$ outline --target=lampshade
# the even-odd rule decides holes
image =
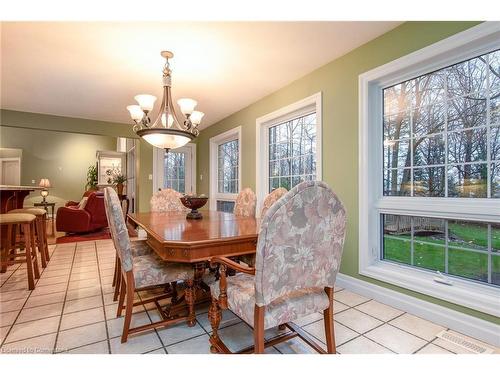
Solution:
[[[204,113],[200,111],[193,111],[191,114],[190,118],[193,124],[198,125],[200,124],[202,119],[204,115]]]
[[[141,95],[136,95],[134,98],[139,104],[143,111],[148,111],[148,112],[152,110],[154,106],[155,100],[156,102],[156,97],[152,95],[144,94],[139,94]]]
[[[132,119],[136,121],[140,121],[143,118],[144,114],[144,113],[139,105],[130,105],[126,107],[129,112]]]
[[[184,115],[190,115],[194,110],[197,104],[197,101],[189,98],[182,98],[177,101],[181,111]]]
[[[183,146],[189,142],[194,139],[194,135],[188,135],[188,133],[181,131],[177,131],[171,128],[158,128],[154,129],[143,129],[136,132],[140,137],[144,138],[147,142],[156,147],[166,149],[174,149]]]
[[[49,179],[45,178],[42,178],[39,183],[39,187],[48,188],[50,188],[51,187]]]
[[[49,194],[48,190],[45,190],[45,189],[41,191],[40,194],[44,199],[49,195]]]

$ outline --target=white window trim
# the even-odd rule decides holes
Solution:
[[[210,138],[209,144],[210,160],[210,183],[209,190],[210,210],[217,210],[217,200],[232,201],[236,201],[237,193],[231,194],[218,192],[218,146],[229,141],[238,140],[238,193],[241,189],[241,170],[242,140],[242,136],[241,138],[242,129],[240,125],[227,131]]]
[[[256,176],[257,216],[259,216],[263,201],[269,189],[269,132],[267,131],[270,127],[301,115],[306,110],[314,108],[316,115],[316,179],[322,181],[322,91],[317,93],[270,113],[256,119]]]
[[[158,168],[160,167],[159,162],[164,156],[165,150],[157,147],[153,147],[153,194],[163,187],[163,169],[160,173]],[[188,143],[181,148],[189,148],[191,153],[191,193],[196,195],[196,168],[197,164],[196,155],[196,144],[192,143]],[[175,149],[172,150],[175,152]]]
[[[500,316],[500,301],[498,288],[491,286],[454,278],[453,287],[434,282],[435,273],[380,260],[381,234],[379,228],[380,213],[390,213],[404,215],[429,216],[496,222],[500,222],[500,199],[479,199],[400,197],[383,197],[381,180],[382,170],[382,121],[381,88],[424,74],[500,47],[500,22],[486,22],[367,72],[359,76],[359,274],[366,276],[496,316]]]

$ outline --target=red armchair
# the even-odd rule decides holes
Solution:
[[[78,202],[75,206],[74,202],[68,202],[65,207],[61,207],[57,210],[56,223],[56,230],[63,232],[78,233],[91,232],[108,226],[104,205],[104,196],[102,192],[93,192],[88,195],[88,199],[84,209],[78,208]]]

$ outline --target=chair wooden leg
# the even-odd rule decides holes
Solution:
[[[26,251],[27,273],[28,275],[28,286],[29,290],[33,290],[35,287],[34,281],[33,266],[33,260],[30,253],[31,251],[31,228],[30,230],[31,225],[29,224],[23,224],[22,226],[23,228],[24,236]]]
[[[118,272],[117,274],[118,258],[118,256],[116,256],[115,259],[114,274],[113,276],[112,287],[115,287],[116,285]]]
[[[36,243],[41,259],[41,263],[43,268],[46,268],[47,265],[45,248],[43,238],[43,221],[42,217],[37,217],[35,222],[36,224]]]
[[[45,256],[46,261],[48,262],[50,261],[50,257],[48,244],[47,229],[47,215],[44,215],[43,218],[43,223],[42,227],[43,233],[43,240]]]
[[[126,285],[121,274],[120,273],[118,277],[119,277],[121,281],[120,286],[117,286],[118,289],[120,293],[119,296],[119,300],[117,310],[117,317],[120,317],[122,313],[125,299],[126,291]]]
[[[34,221],[31,226],[31,230],[30,234],[31,236],[31,252],[33,259],[33,265],[34,275],[36,279],[40,279],[40,274],[38,262],[37,247],[36,249],[35,232],[36,224]],[[27,257],[30,252],[30,247],[26,245],[26,253]]]
[[[178,301],[177,284],[176,280],[175,282],[171,282],[170,285],[172,295],[171,300],[171,304],[173,305],[177,303]]]
[[[121,266],[119,258],[117,257],[115,268],[116,278],[115,289],[114,294],[113,301],[116,301],[120,292],[120,289],[122,281],[121,270]]]
[[[188,315],[187,324],[189,327],[193,327],[196,323],[195,312],[194,305],[195,307],[195,295],[194,280],[189,278],[186,282],[185,298],[187,306],[188,306]]]
[[[324,316],[325,333],[326,337],[327,351],[330,354],[336,354],[336,350],[334,330],[333,306],[333,299],[334,289],[330,287],[326,287],[325,290],[329,298],[329,307],[323,312]]]
[[[259,306],[255,305],[254,314],[254,354],[260,354],[264,353],[264,316],[265,306]]]
[[[221,310],[216,299],[212,298],[211,304],[208,313],[209,320],[212,328],[212,333],[210,339],[211,344],[210,350],[213,354],[218,352],[217,347],[212,343],[216,343],[220,341],[218,334],[218,330],[221,320],[222,315]]]
[[[133,280],[130,280],[129,274],[131,274],[130,271],[127,275],[127,282],[122,286],[122,290],[126,288],[126,297],[125,316],[121,341],[123,343],[127,342],[130,326],[132,315],[134,304],[134,289]]]

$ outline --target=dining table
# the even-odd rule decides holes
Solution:
[[[195,325],[194,305],[202,299],[208,300],[206,294],[210,292],[201,280],[209,267],[210,258],[218,256],[231,257],[255,253],[256,249],[260,219],[253,217],[237,216],[231,213],[209,210],[199,210],[202,215],[202,219],[186,219],[186,213],[168,212],[158,212],[128,213],[128,220],[145,231],[147,235],[146,242],[160,258],[166,261],[192,264],[195,271],[195,282],[201,287],[197,289],[203,294],[197,295],[193,298],[185,298],[184,301],[188,311],[188,325]],[[182,309],[182,305],[178,304],[176,309],[168,311],[166,315],[172,315],[174,310]]]

